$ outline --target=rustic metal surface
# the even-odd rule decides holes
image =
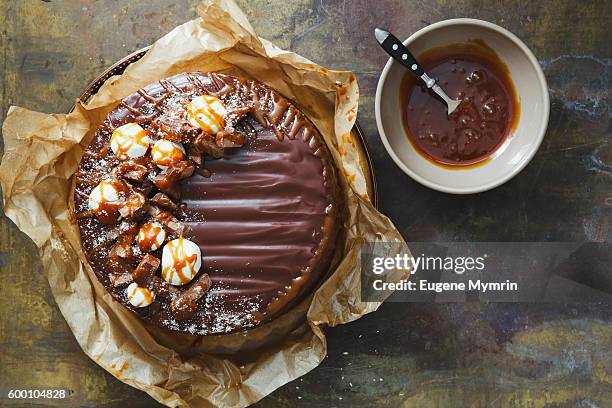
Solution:
[[[326,66],[356,71],[362,94],[359,119],[370,142],[379,181],[380,206],[409,240],[468,241],[609,241],[612,237],[612,154],[609,68],[611,63],[610,1],[528,0],[461,1],[317,0],[239,0],[259,34]],[[386,304],[378,312],[346,326],[329,329],[329,356],[317,370],[267,396],[258,406],[322,407],[327,406],[490,406],[612,407],[612,329],[609,305],[469,304],[448,305]],[[532,163],[508,184],[489,192],[465,197],[448,196],[419,186],[394,166],[379,142],[374,120],[373,99],[378,75],[386,59],[371,36],[374,25],[382,25],[403,37],[432,22],[453,17],[473,17],[488,20],[512,30],[530,46],[543,65],[551,91],[551,118],[546,138]],[[181,22],[193,18],[195,1],[0,0],[0,63],[2,67],[0,120],[12,103],[46,112],[66,112],[86,84],[118,58],[149,44]],[[6,218],[0,215],[0,390],[12,388],[69,388],[75,391],[69,405],[136,408],[156,406],[148,396],[123,384],[97,366],[81,352],[54,303],[33,244]],[[37,406],[67,406],[65,401],[38,401]],[[1,400],[0,405],[27,406],[20,402]]]

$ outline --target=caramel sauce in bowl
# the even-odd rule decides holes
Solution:
[[[392,159],[405,173],[423,185],[446,193],[463,194],[485,191],[505,183],[521,171],[535,154],[545,134],[549,112],[549,97],[545,78],[536,58],[516,36],[501,27],[484,21],[472,19],[454,19],[436,23],[421,29],[404,42],[428,72],[450,96],[463,101],[457,110],[449,116],[442,101],[398,63],[388,60],[378,84],[375,103],[376,119],[381,139]]]
[[[520,104],[508,68],[490,48],[482,41],[475,40],[469,42],[431,49],[420,55],[419,61],[429,75],[434,77],[451,98],[456,98],[462,101],[456,111],[448,116],[446,106],[440,98],[420,80],[407,71],[402,81],[400,93],[400,103],[403,123],[407,135],[414,148],[435,164],[446,166],[452,170],[486,163],[509,138],[516,126],[520,110]]]

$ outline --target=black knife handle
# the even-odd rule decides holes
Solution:
[[[424,72],[424,70],[411,53],[403,44],[400,40],[397,39],[393,34],[389,33],[386,39],[380,44],[382,47],[390,56],[403,65],[416,75],[420,77]]]

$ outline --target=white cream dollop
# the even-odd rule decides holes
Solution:
[[[208,133],[214,135],[225,128],[225,116],[227,115],[227,111],[226,107],[220,99],[216,97],[208,95],[195,97],[188,105],[186,110],[189,121],[192,126],[198,127]]]
[[[185,157],[185,150],[182,145],[162,138],[155,143],[151,151],[152,160],[161,170],[166,170],[171,163],[182,161]]]
[[[193,242],[187,239],[179,238],[169,242],[164,246],[162,254],[162,276],[169,284],[176,285],[183,285],[190,282],[198,272],[201,266],[201,252],[199,247]]]
[[[124,203],[125,199],[122,195],[117,183],[111,180],[104,180],[99,183],[91,192],[89,196],[88,203],[89,209],[95,213],[105,206],[119,207]]]
[[[163,244],[166,238],[166,233],[164,227],[160,223],[154,222],[150,222],[142,225],[138,233],[137,237],[137,241],[140,249],[146,252],[154,251],[160,248]]]
[[[136,158],[144,156],[148,151],[151,141],[146,130],[145,131],[142,127],[135,123],[129,123],[116,128],[113,132],[110,141],[110,147],[115,154],[120,160],[124,160]]]
[[[147,288],[140,287],[134,282],[127,287],[126,291],[126,295],[130,303],[135,307],[145,307],[150,305],[155,299],[155,295],[152,291]]]

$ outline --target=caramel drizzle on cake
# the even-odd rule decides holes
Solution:
[[[242,146],[246,141],[246,136],[238,131],[225,129],[225,108],[223,102],[213,96],[187,97],[192,101],[199,100],[197,115],[208,114],[211,118],[206,124],[201,120],[191,122],[195,125],[191,127],[187,116],[192,113],[185,109],[184,99],[172,111],[162,105],[169,97],[153,98],[142,89],[137,93],[153,104],[154,110],[147,114],[123,101],[118,105],[135,115],[134,121],[113,129],[109,144],[114,153],[113,162],[114,166],[110,174],[79,171],[76,176],[78,186],[95,186],[88,196],[89,210],[77,213],[77,220],[94,216],[106,225],[115,225],[121,220],[128,221],[130,226],[119,233],[110,252],[109,263],[113,285],[132,283],[126,292],[127,300],[135,307],[147,307],[154,302],[156,291],[167,295],[173,301],[179,298],[179,292],[168,289],[154,276],[160,262],[154,255],[146,254],[128,277],[130,265],[135,259],[131,243],[139,238],[139,250],[157,251],[157,240],[163,226],[179,237],[165,246],[163,251],[170,254],[168,264],[162,266],[162,276],[168,283],[182,285],[189,283],[198,272],[200,261],[199,249],[188,254],[186,249],[196,245],[182,237],[186,227],[171,213],[179,211],[180,206],[172,200],[180,200],[180,182],[193,174],[196,167],[201,167],[203,162],[201,155],[205,153],[222,154],[225,148]],[[184,318],[196,312],[187,308],[196,308],[196,300],[204,294],[202,288],[211,286],[199,284],[197,294],[189,297],[190,301],[182,301],[175,304],[181,306],[176,318]],[[169,92],[182,91],[167,80],[161,80],[160,85]],[[97,158],[102,159],[111,152],[104,148]],[[189,145],[191,159],[186,157],[184,145]],[[108,122],[102,129],[109,131],[112,126]],[[139,125],[150,125],[146,131]],[[157,139],[151,151],[148,146]],[[226,137],[232,140],[230,144],[225,142]],[[169,113],[164,121],[163,112]],[[77,190],[77,194],[84,195],[82,191]],[[138,228],[143,232],[135,234]],[[165,241],[165,232],[161,244]]]
[[[253,125],[244,119],[250,117],[265,129],[270,129],[279,142],[300,137],[316,157],[323,157],[325,148],[313,133],[312,126],[302,113],[273,90],[251,81],[214,73],[187,73],[180,87],[171,80],[159,80],[159,86],[165,91],[156,96],[142,88],[135,94],[143,100],[135,104],[133,95],[120,102],[116,111],[136,126],[142,126],[144,133],[134,132],[140,138],[131,145],[129,141],[113,152],[109,147],[110,136],[126,123],[123,119],[115,126],[113,111],[98,130],[99,144],[86,150],[85,156],[98,162],[107,171],[80,167],[76,175],[75,197],[86,204],[94,188],[106,180],[118,188],[112,200],[102,201],[96,209],[78,207],[77,219],[82,221],[95,217],[106,223],[110,228],[85,255],[90,259],[97,249],[110,248],[106,266],[111,287],[119,288],[134,284],[124,295],[132,306],[149,310],[148,315],[159,313],[160,301],[169,304],[174,319],[181,321],[193,318],[206,292],[214,286],[208,274],[194,269],[199,254],[185,253],[185,248],[168,247],[169,240],[187,241],[188,227],[180,220],[184,218],[180,184],[196,173],[208,178],[212,174],[205,166],[209,160],[223,157],[227,149],[239,148],[256,135]],[[301,271],[303,278],[298,277],[274,298],[266,313],[252,316],[255,323],[287,306],[288,295],[299,291],[311,271],[309,267]],[[161,139],[182,147],[183,155],[173,155],[172,160],[156,160],[152,155],[152,149]],[[157,251],[163,249],[156,244],[160,225],[164,229],[163,248],[169,250],[172,265],[162,265]],[[143,139],[150,144],[145,155],[130,157],[130,146],[144,144]],[[324,186],[336,179],[327,166],[323,165]],[[142,246],[138,240],[139,230],[143,230]],[[190,107],[197,97],[198,104]],[[332,218],[326,217],[326,226]]]

